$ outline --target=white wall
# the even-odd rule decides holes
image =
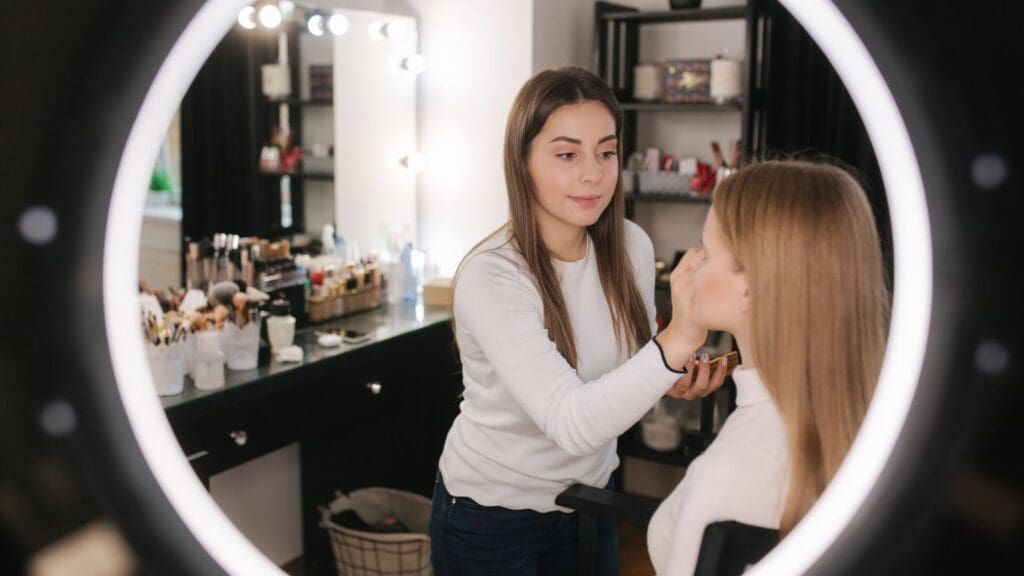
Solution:
[[[594,4],[593,0],[535,0],[533,8],[533,71],[538,72],[545,69],[574,65],[589,69],[593,69],[593,48],[592,44]]]
[[[278,565],[282,565],[302,555],[302,538],[300,502],[301,492],[301,480],[299,472],[299,445],[293,444],[286,447],[211,477],[210,482],[210,494],[228,517],[262,553]]]
[[[532,0],[410,0],[410,4],[420,18],[421,52],[427,60],[427,70],[420,77],[419,108],[419,142],[428,164],[419,180],[419,244],[436,259],[442,276],[452,274],[461,258],[475,243],[508,219],[508,211],[502,164],[502,148],[506,116],[516,93],[532,73]]]

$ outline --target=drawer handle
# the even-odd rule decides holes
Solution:
[[[237,446],[242,446],[246,445],[248,438],[247,432],[244,430],[240,430],[236,431],[231,431],[230,436],[233,440]]]
[[[366,388],[374,395],[379,395],[382,390],[382,384],[379,382],[371,382],[366,384]]]

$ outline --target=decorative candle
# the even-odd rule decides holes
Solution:
[[[719,58],[711,61],[710,95],[713,101],[719,104],[724,104],[740,97],[742,92],[742,61],[733,59]]]

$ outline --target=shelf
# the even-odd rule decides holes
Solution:
[[[334,176],[333,172],[321,172],[285,171],[266,171],[260,170],[259,175],[266,177],[278,177],[287,175],[291,177],[300,178],[320,180],[333,180]]]
[[[736,103],[719,104],[711,103],[671,103],[649,102],[622,102],[619,107],[624,111],[665,111],[676,112],[699,111],[711,111],[742,112],[742,103]]]
[[[645,192],[640,194],[632,193],[626,194],[626,199],[641,202],[654,202],[673,203],[694,204],[707,205],[711,204],[711,197],[685,195],[669,193],[649,193]]]
[[[684,431],[684,437],[679,447],[671,451],[656,451],[646,446],[642,440],[642,433],[639,423],[618,438],[618,453],[622,456],[627,456],[675,466],[686,467],[708,447],[714,436],[709,437],[695,431]]]
[[[314,100],[290,98],[288,99],[273,100],[267,99],[263,99],[263,104],[269,106],[284,104],[299,106],[306,106],[313,107],[317,106],[324,107],[329,107],[333,106],[333,101],[329,100]]]
[[[747,6],[731,6],[727,7],[700,9],[702,8],[659,11],[634,11],[610,12],[602,15],[603,20],[614,21],[635,22],[641,24],[648,24],[719,20],[745,19],[747,15]]]

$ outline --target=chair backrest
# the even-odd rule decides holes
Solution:
[[[710,524],[705,528],[694,576],[736,576],[742,574],[748,566],[759,561],[778,543],[778,530],[754,526],[734,521],[724,521]]]

